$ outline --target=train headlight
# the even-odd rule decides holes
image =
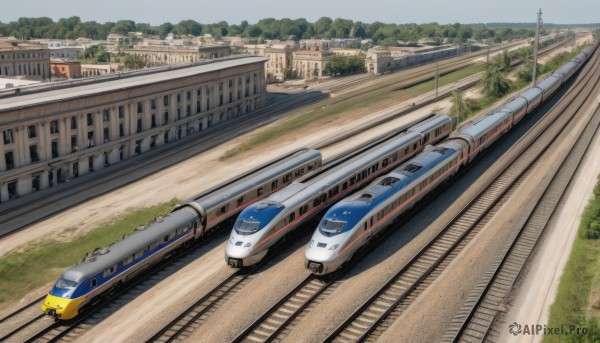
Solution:
[[[312,248],[314,244],[314,240],[311,239],[310,244],[309,242],[309,247]]]
[[[336,244],[332,246],[328,249],[331,250],[336,250],[338,248],[339,244]]]
[[[251,245],[250,241],[249,243],[247,243],[243,246],[246,247],[250,247]]]

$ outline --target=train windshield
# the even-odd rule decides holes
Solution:
[[[71,289],[76,287],[77,286],[77,282],[60,277],[57,282],[56,285],[57,288],[66,289]]]
[[[238,234],[243,235],[249,235],[254,233],[257,232],[260,226],[260,222],[257,221],[252,218],[248,219],[240,219],[235,222],[234,227],[235,230]]]
[[[321,233],[327,236],[329,236],[337,234],[342,232],[345,227],[346,227],[347,223],[346,221],[340,221],[326,218],[321,221],[321,222],[319,226],[319,229]]]

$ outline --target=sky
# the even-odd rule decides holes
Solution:
[[[224,20],[231,24],[239,24],[243,19],[252,24],[263,18],[304,18],[314,23],[320,16],[337,17],[370,23],[376,21],[387,23],[420,23],[435,22],[442,23],[535,22],[538,9],[542,8],[544,22],[560,24],[595,23],[600,22],[600,0],[409,0],[347,0],[343,1],[311,0],[297,0],[293,1],[277,0],[171,0],[167,1],[149,0],[103,0],[94,2],[81,0],[3,0],[0,9],[0,22],[8,22],[16,20],[20,17],[49,17],[57,21],[60,17],[79,16],[82,21],[93,21],[102,22],[130,19],[138,23],[148,23],[158,25],[167,21],[175,24],[182,20],[191,19],[201,23],[214,23]]]

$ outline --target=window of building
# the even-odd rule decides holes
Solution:
[[[32,190],[35,192],[40,190],[40,175],[32,175]]]
[[[104,109],[103,112],[103,121],[106,122],[110,121],[110,111],[108,109]]]
[[[177,103],[180,103],[181,101],[181,95],[178,93],[176,97]]]
[[[164,96],[163,99],[163,104],[164,106],[168,106],[169,104],[169,96]]]
[[[51,144],[51,150],[52,158],[57,158],[59,156],[58,149],[58,141],[52,141]]]
[[[89,131],[88,134],[88,147],[90,147],[94,146],[95,142],[94,141],[94,133],[93,131]]]
[[[187,99],[188,101],[191,100],[191,93],[192,95],[191,91],[188,91],[187,94]]]
[[[6,170],[9,170],[14,168],[14,155],[12,151],[9,151],[5,153],[5,158]]]
[[[119,106],[118,109],[118,114],[119,118],[124,118],[124,106]]]
[[[50,132],[51,134],[55,134],[59,132],[59,125],[57,120],[55,120],[50,122]]]
[[[36,126],[34,125],[29,125],[28,128],[28,137],[31,138],[35,138],[37,137]]]
[[[87,113],[87,125],[89,126],[93,125],[93,114],[91,113]]]
[[[78,149],[78,140],[76,135],[72,135],[74,136],[71,136],[71,152],[76,152]]]
[[[139,114],[143,112],[143,103],[141,102],[137,102],[137,113]]]
[[[13,129],[5,129],[3,133],[3,140],[5,145],[8,144],[10,144],[14,142],[14,134]]]
[[[124,129],[124,125],[125,124],[121,123],[119,125],[119,135],[120,137],[124,137],[125,136]]]
[[[29,146],[30,158],[32,163],[40,161],[39,160],[37,149],[37,145],[31,145]]]
[[[71,117],[71,129],[77,129],[77,117],[73,116],[75,117]]]
[[[140,117],[137,121],[137,127],[136,132],[138,133],[142,132],[142,120]]]
[[[151,99],[151,109],[154,110],[156,109],[156,99]]]
[[[166,111],[164,113],[164,124],[166,125],[168,123],[169,119],[169,113],[170,112]]]
[[[88,168],[90,172],[94,171],[94,156],[90,156],[88,159]]]
[[[103,129],[103,133],[104,141],[105,143],[109,141],[110,141],[110,134],[109,129],[110,128],[106,127]]]
[[[151,117],[151,128],[155,128],[157,126],[156,119],[156,115],[153,114]]]

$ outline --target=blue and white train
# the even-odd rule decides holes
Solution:
[[[262,200],[250,205],[242,211],[234,225],[225,253],[225,259],[230,267],[246,267],[257,263],[265,256],[270,248],[289,233],[321,213],[338,200],[359,189],[379,175],[392,169],[421,151],[425,145],[438,142],[447,137],[452,132],[452,122],[448,116],[434,116],[411,127],[398,137],[390,139],[385,142],[349,158],[329,168],[324,168],[313,176],[300,180]]]
[[[448,139],[439,145],[426,147],[424,152],[388,174],[377,179],[360,192],[342,200],[330,208],[323,217],[314,233],[305,253],[305,267],[315,274],[327,274],[337,270],[374,236],[434,189],[476,158],[482,151],[490,146],[513,126],[551,97],[585,62],[596,49],[596,42],[534,87],[526,90],[502,107],[466,123]]]
[[[220,223],[237,215],[243,207],[289,184],[294,180],[319,169],[322,163],[321,152],[311,149],[302,149],[250,171],[235,179],[200,194],[176,209],[170,214],[145,227],[140,227],[135,232],[107,248],[97,249],[80,263],[64,272],[50,291],[42,306],[42,311],[56,319],[67,320],[74,317],[88,306],[97,303],[103,295],[134,277],[141,271],[167,257],[176,250],[201,237],[212,230]]]

